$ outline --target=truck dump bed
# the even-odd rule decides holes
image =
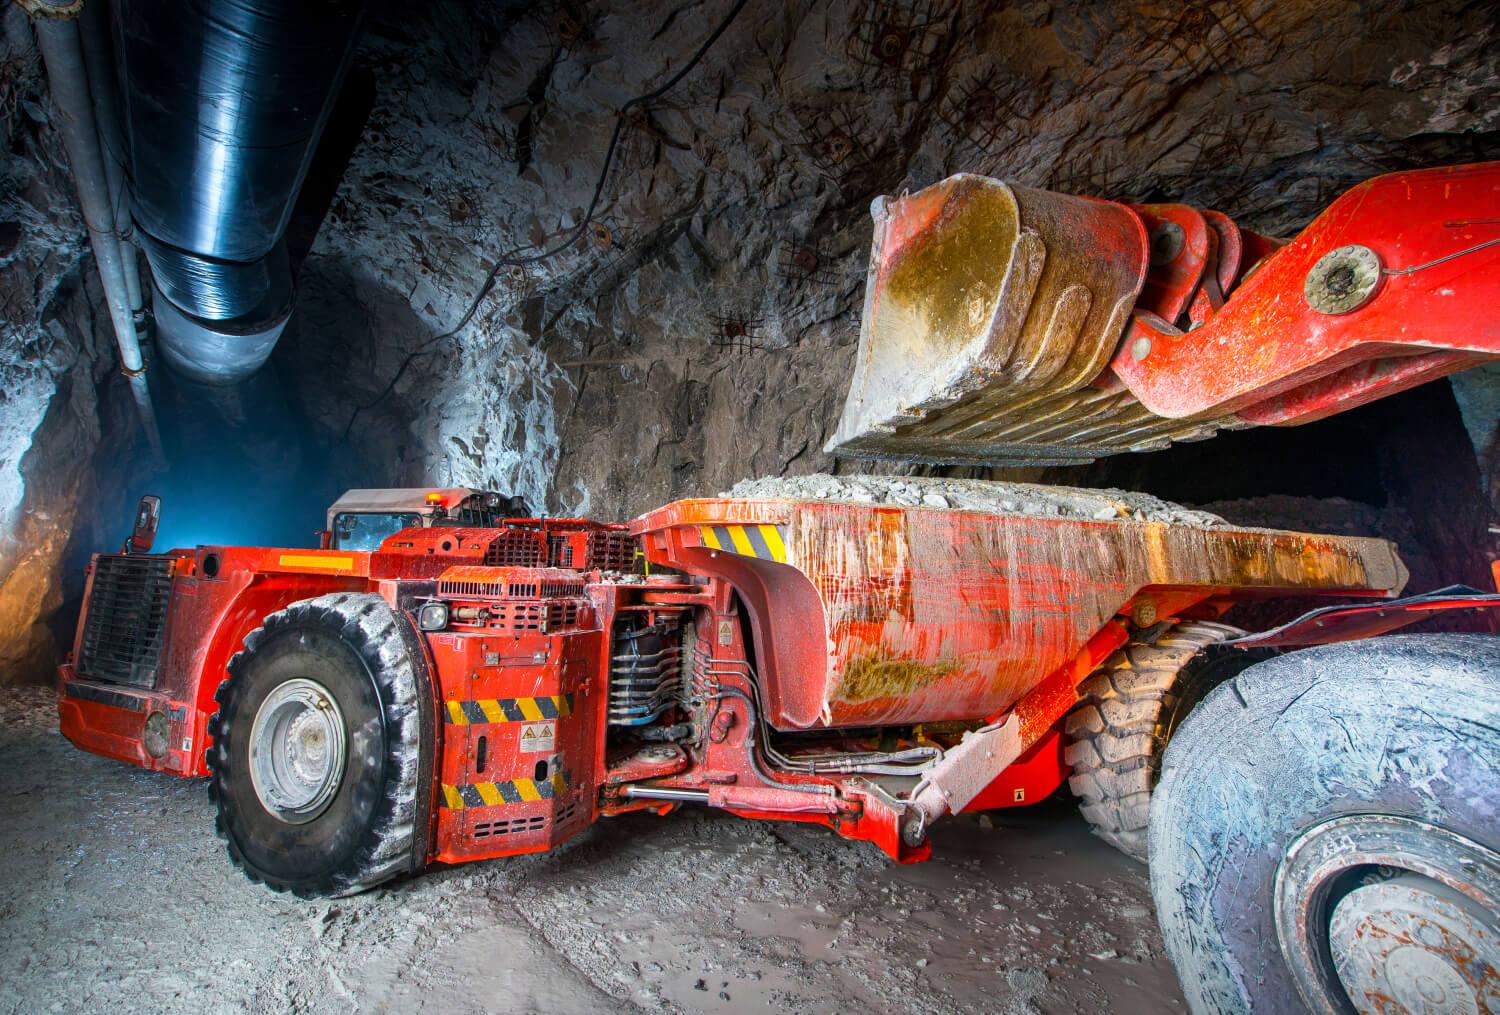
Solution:
[[[1140,496],[1011,484],[964,484],[948,480],[825,479],[830,498],[721,498],[678,501],[644,515],[632,525],[652,563],[725,578],[736,586],[748,613],[769,722],[782,730],[963,720],[1000,713],[1065,664],[1115,615],[1130,611],[1140,625],[1208,600],[1307,594],[1389,596],[1400,593],[1407,575],[1392,546],[1384,540],[1232,528],[1217,518]],[[701,647],[696,665],[712,672],[713,646]],[[966,502],[991,506],[986,511],[953,505]]]

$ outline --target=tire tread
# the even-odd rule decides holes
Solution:
[[[1094,834],[1139,861],[1147,860],[1146,834],[1151,792],[1157,777],[1166,740],[1163,718],[1177,701],[1194,662],[1208,646],[1244,634],[1237,628],[1216,622],[1194,621],[1177,625],[1151,644],[1134,642],[1122,647],[1080,685],[1080,699],[1064,720],[1065,745],[1064,760],[1073,768],[1068,784]]]
[[[359,893],[419,866],[422,859],[414,856],[421,734],[418,701],[420,684],[416,658],[402,631],[400,617],[384,599],[375,594],[340,592],[294,603],[265,617],[260,627],[246,635],[243,649],[228,662],[228,676],[214,694],[220,708],[210,717],[206,761],[211,773],[207,790],[215,806],[215,834],[226,842],[231,862],[251,880],[278,892],[290,891],[302,898],[346,896]],[[308,882],[294,883],[267,876],[250,864],[229,832],[226,811],[231,795],[220,790],[226,780],[236,777],[230,764],[233,735],[225,717],[232,714],[237,679],[265,639],[280,630],[299,625],[317,625],[341,637],[364,660],[376,682],[385,720],[388,775],[372,823],[346,863]]]

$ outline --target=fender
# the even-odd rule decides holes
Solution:
[[[1415,596],[1369,604],[1339,605],[1315,609],[1286,624],[1268,631],[1225,642],[1239,649],[1264,648],[1296,648],[1363,639],[1387,633],[1447,611],[1458,610],[1481,610],[1500,611],[1500,593],[1485,593],[1465,585],[1454,585]]]

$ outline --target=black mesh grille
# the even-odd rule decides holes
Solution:
[[[155,686],[170,598],[172,558],[167,556],[125,555],[101,555],[96,558],[94,577],[78,664],[78,674],[91,678],[146,687]]]
[[[631,572],[635,570],[635,543],[629,532],[616,530],[597,530],[590,533],[589,542],[589,566],[596,569],[623,572]]]
[[[512,529],[501,532],[487,547],[483,561],[485,566],[506,566],[537,567],[544,566],[543,537],[537,532]]]

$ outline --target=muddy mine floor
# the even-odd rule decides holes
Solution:
[[[796,824],[752,822],[703,811],[681,811],[665,819],[642,815],[602,822],[553,853],[433,870],[351,899],[307,903],[254,886],[232,867],[216,838],[204,783],[146,772],[80,752],[56,733],[51,691],[0,692],[0,1013],[66,1011],[267,1011],[598,1012],[627,1010],[819,1012],[1156,1012],[1185,1010],[1153,919],[1145,871],[1090,837],[1070,805],[1058,803],[938,826],[934,861],[905,868],[891,864],[871,846]]]

